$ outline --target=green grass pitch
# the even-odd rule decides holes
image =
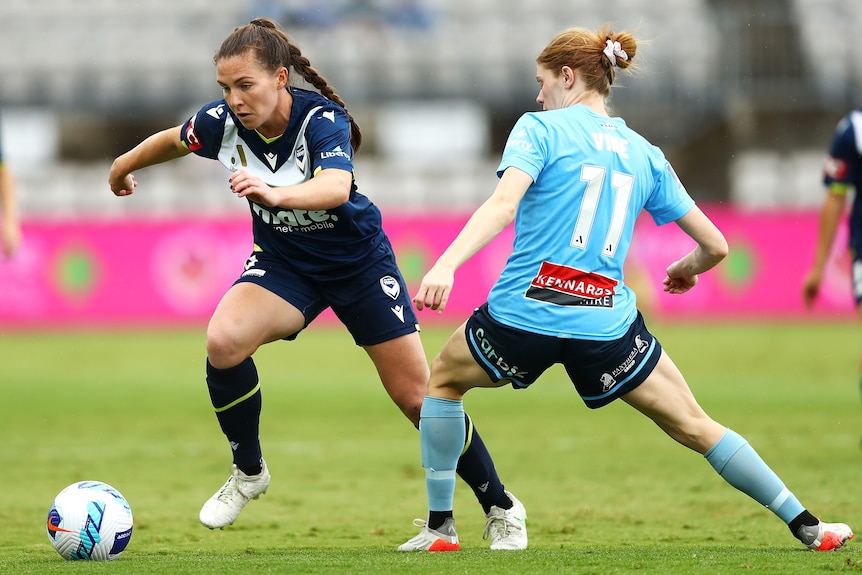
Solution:
[[[675,444],[647,420],[620,402],[594,412],[585,408],[560,370],[550,370],[531,390],[475,390],[464,401],[493,455],[504,482],[527,506],[530,548],[524,552],[491,552],[481,537],[485,519],[471,492],[459,481],[455,511],[463,551],[449,554],[400,554],[394,548],[416,532],[411,519],[425,515],[424,475],[420,463],[418,434],[386,396],[369,360],[342,329],[314,327],[294,342],[265,345],[256,355],[264,397],[262,443],[273,478],[269,493],[248,506],[233,527],[210,532],[196,520],[200,506],[227,477],[231,456],[210,407],[204,380],[204,330],[58,333],[0,332],[0,437],[4,454],[0,495],[0,574],[109,573],[113,574],[430,573],[726,574],[741,573],[813,574],[862,572],[862,543],[855,541],[839,552],[817,554],[805,550],[775,516],[724,483],[700,456]],[[744,435],[814,514],[862,529],[859,489],[862,419],[857,377],[860,342],[858,324],[850,323],[655,324],[651,327],[682,371],[708,414]],[[63,561],[48,544],[44,524],[52,498],[63,486],[85,478],[109,482],[129,498],[136,525],[129,547],[118,560],[103,565]],[[423,331],[429,357],[438,351],[451,329],[435,327]]]

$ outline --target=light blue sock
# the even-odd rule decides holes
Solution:
[[[762,459],[743,437],[733,431],[728,429],[719,441],[703,455],[712,466],[728,483],[765,506],[788,524],[805,509],[795,496],[789,491],[781,480]]]
[[[423,466],[426,472],[426,485],[430,511],[451,511],[453,507],[457,463],[464,445],[466,432],[463,405],[462,400],[451,400],[426,396],[423,401],[420,416],[420,440]]]

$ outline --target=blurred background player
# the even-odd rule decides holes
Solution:
[[[631,34],[571,28],[556,36],[537,58],[538,101],[545,111],[523,114],[512,129],[496,174],[501,178],[492,196],[481,205],[423,279],[414,299],[417,308],[445,309],[457,269],[515,220],[514,248],[483,306],[458,328],[432,363],[428,392],[421,410],[420,440],[430,512],[421,532],[398,548],[402,551],[453,551],[460,548],[453,515],[454,473],[464,434],[463,395],[473,387],[529,387],[548,367],[561,362],[586,406],[597,409],[619,398],[648,417],[674,440],[703,455],[723,479],[773,512],[787,524],[792,534],[810,549],[824,551],[840,548],[854,535],[846,524],[824,523],[808,512],[742,436],[712,420],[697,403],[683,376],[645,324],[632,292],[623,282],[623,269],[638,215],[645,209],[659,226],[673,222],[698,244],[691,252],[668,266],[663,291],[683,295],[696,285],[699,276],[723,260],[729,248],[723,235],[690,198],[661,151],[617,118],[609,117],[606,105],[617,68],[628,69],[637,53],[637,43]]]
[[[11,257],[19,247],[21,236],[21,232],[16,195],[15,180],[10,167],[4,162],[2,150],[3,144],[0,138],[0,247],[4,256]]]
[[[852,288],[856,303],[857,314],[862,320],[862,200],[859,193],[862,187],[862,107],[851,112],[840,120],[835,131],[824,168],[823,181],[827,189],[820,210],[819,227],[813,263],[803,281],[802,290],[803,301],[809,309],[814,307],[829,260],[837,230],[844,216],[848,195],[852,188],[855,192],[849,216],[849,247],[852,259]],[[860,392],[862,392],[862,356],[860,356],[859,378]]]
[[[252,355],[264,343],[293,339],[329,306],[373,361],[387,393],[417,427],[429,372],[415,314],[377,207],[358,191],[353,179],[353,154],[361,145],[361,132],[339,96],[272,20],[256,19],[230,33],[215,55],[216,73],[225,98],[206,105],[184,124],[156,133],[114,161],[109,177],[110,189],[119,197],[132,194],[137,184],[131,172],[192,153],[219,161],[230,170],[230,190],[248,201],[253,223],[254,246],[242,273],[217,306],[207,329],[206,380],[218,420],[233,452],[233,472],[226,482],[202,507],[199,520],[209,528],[221,528],[233,523],[247,502],[266,492],[271,476],[263,458],[259,436],[261,389]],[[461,440],[464,455],[457,471],[471,487],[484,508],[493,549],[523,549],[527,543],[525,529],[508,529],[507,524],[523,524],[524,509],[503,487],[480,437],[464,415],[467,429]],[[288,80],[291,68],[318,91],[295,88]]]

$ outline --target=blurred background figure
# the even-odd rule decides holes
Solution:
[[[0,247],[4,256],[11,257],[18,248],[21,238],[21,231],[18,210],[14,176],[9,166],[3,161],[2,140],[0,138],[0,232],[2,232]]]
[[[839,226],[843,222],[846,205],[851,191],[855,191],[849,215],[849,247],[852,260],[852,289],[856,304],[857,313],[862,319],[862,198],[858,195],[862,187],[862,108],[857,108],[840,120],[829,148],[829,155],[824,167],[823,180],[826,190],[820,212],[819,228],[813,265],[803,281],[802,294],[804,302],[809,309],[813,307],[818,296],[830,258]],[[862,392],[862,358],[860,358],[859,383]]]

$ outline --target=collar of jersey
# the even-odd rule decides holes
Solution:
[[[283,134],[281,134],[271,138],[268,138],[261,134],[259,131],[255,130],[255,132],[266,144],[270,144],[281,138]]]

